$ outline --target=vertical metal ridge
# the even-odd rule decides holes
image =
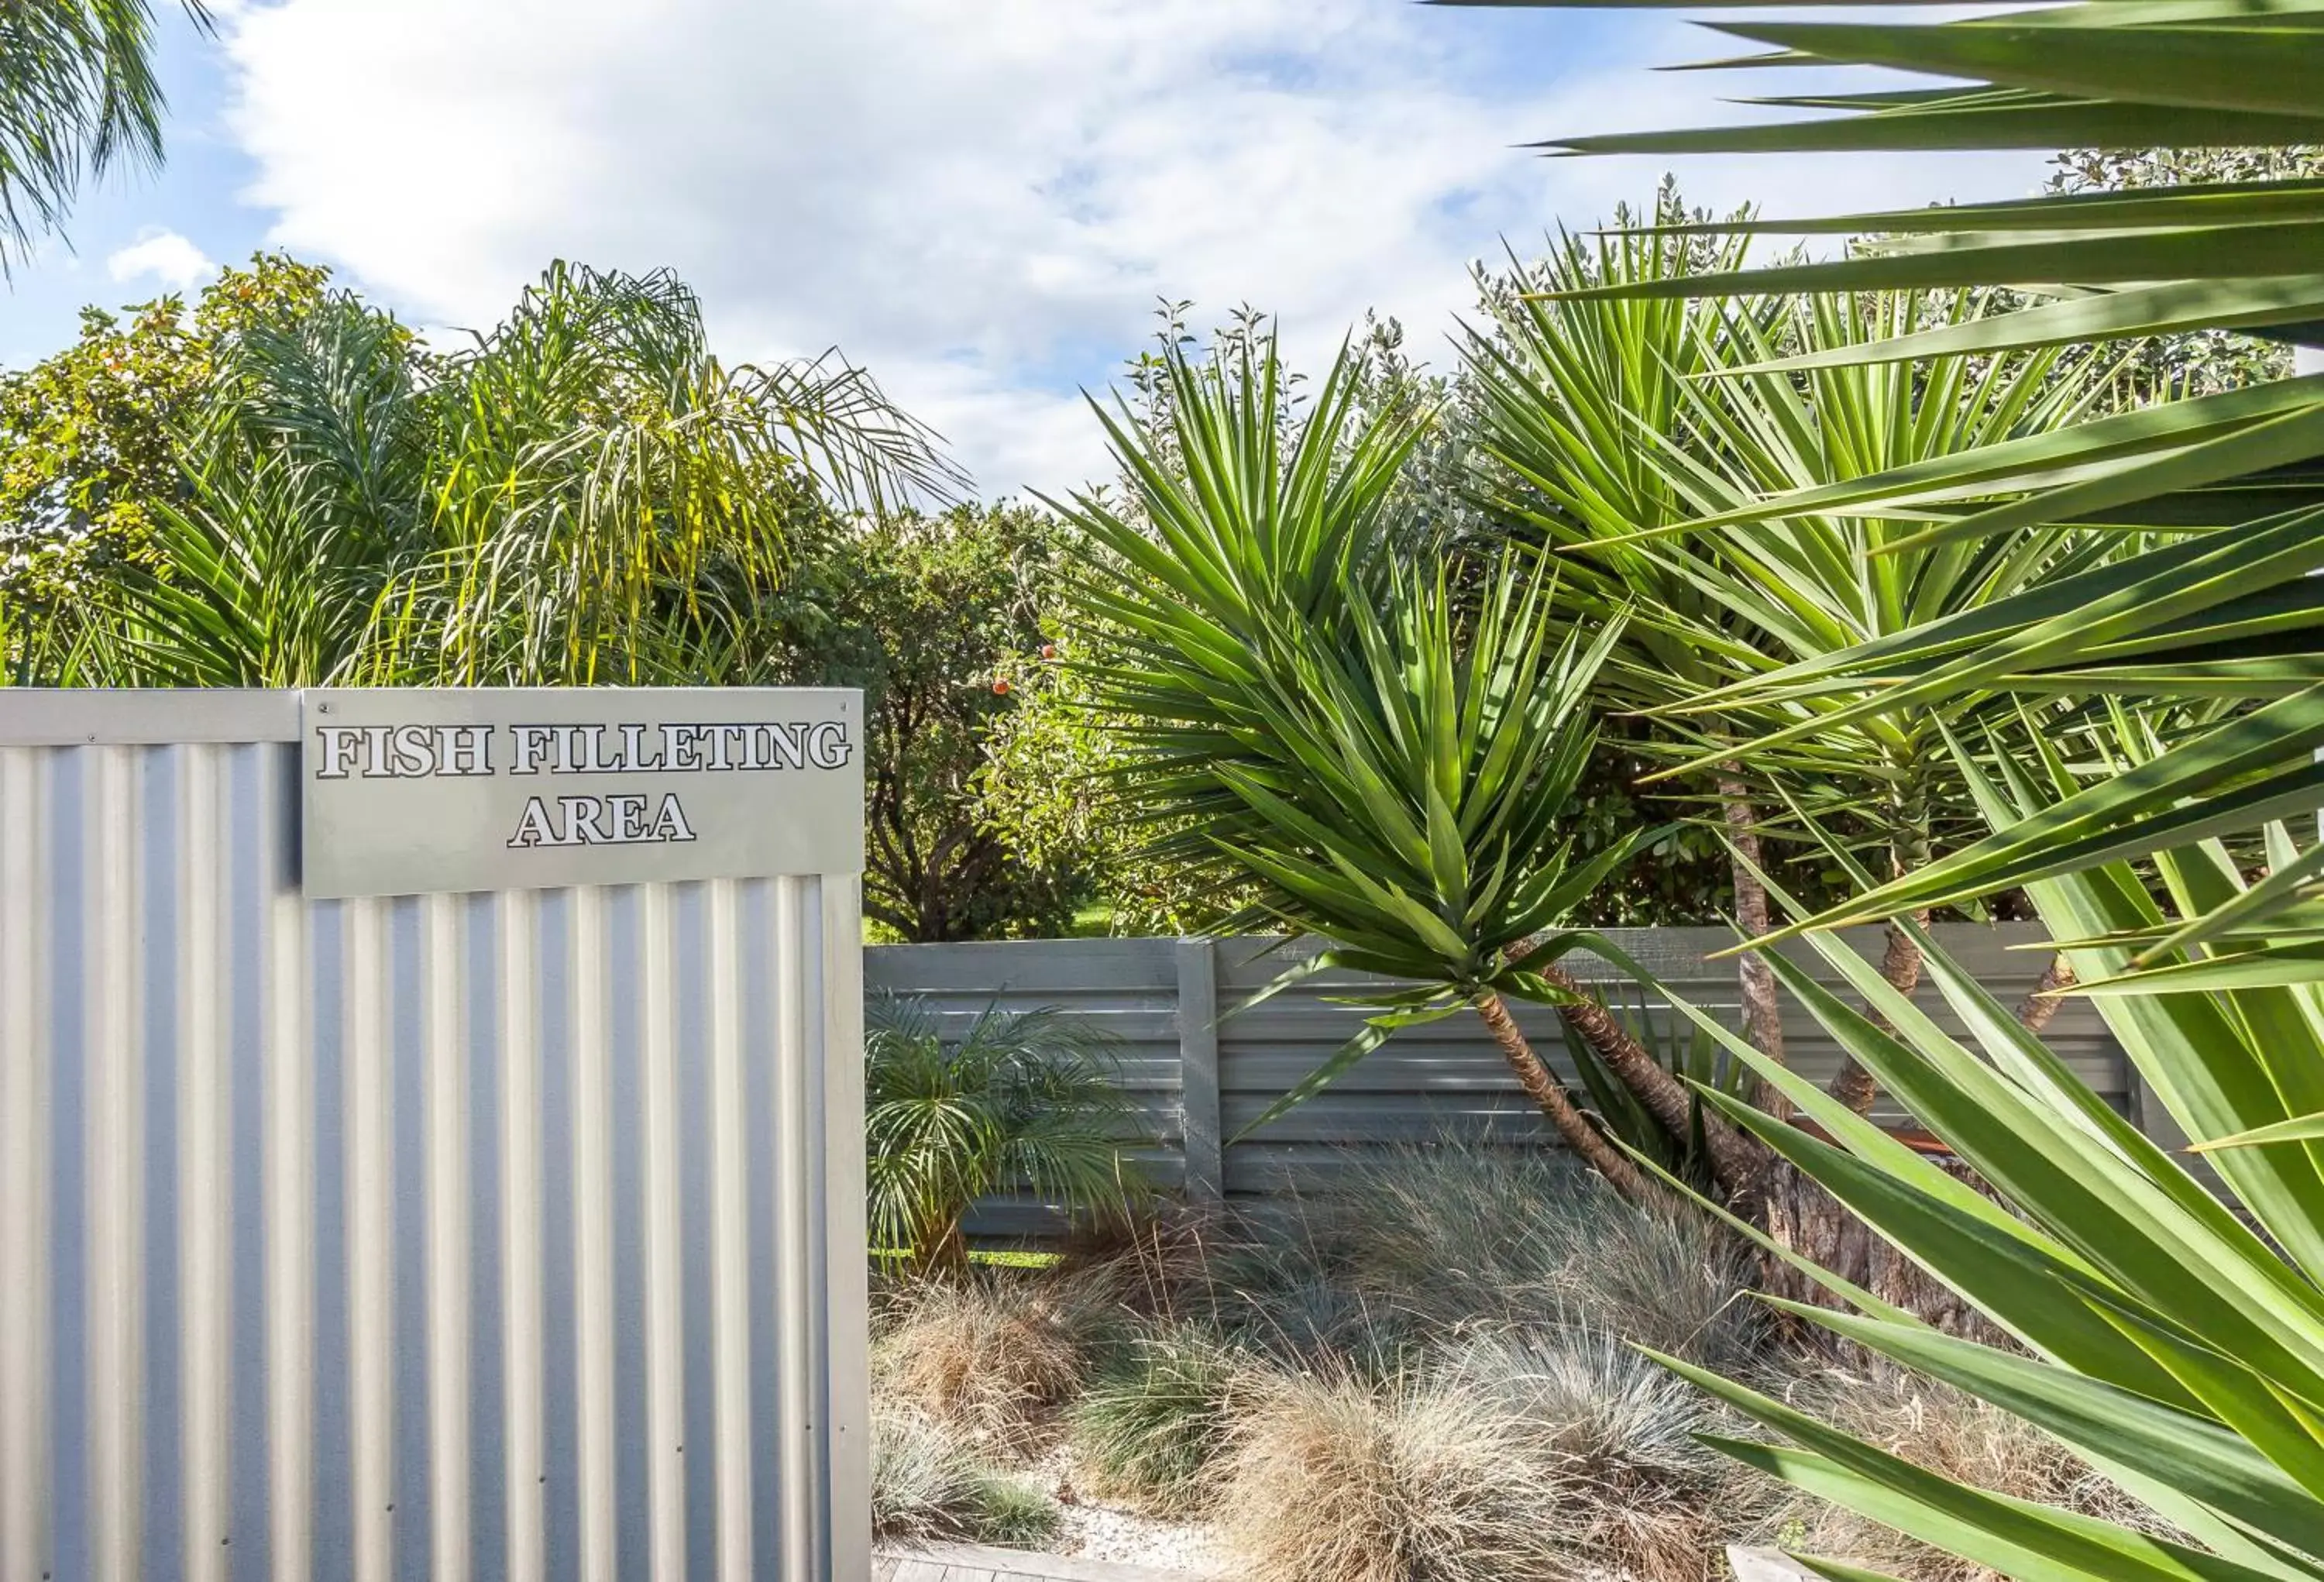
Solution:
[[[606,955],[613,970],[609,1050],[611,1117],[609,1202],[610,1206],[613,1410],[612,1421],[618,1565],[623,1580],[650,1576],[652,1560],[652,1462],[654,1449],[650,1385],[649,1263],[645,1245],[647,1141],[650,1133],[643,1071],[643,975],[639,934],[640,889],[632,885],[608,891]]]
[[[48,899],[54,911],[49,978],[51,1125],[48,1140],[55,1164],[51,1200],[51,1309],[47,1335],[51,1358],[50,1475],[54,1491],[51,1512],[51,1540],[43,1577],[90,1575],[93,1550],[94,1444],[89,1371],[93,1343],[90,1303],[95,1278],[90,1237],[94,1189],[88,1143],[94,1108],[94,1057],[83,969],[94,913],[89,893],[97,877],[87,852],[95,835],[94,754],[68,751],[49,755],[51,826],[55,836]]]
[[[541,973],[537,999],[526,997],[540,1017],[538,1144],[540,1152],[539,1311],[541,1347],[537,1365],[542,1411],[541,1520],[544,1576],[561,1579],[581,1577],[582,1383],[578,1331],[577,1225],[580,1189],[576,1161],[577,1062],[575,1021],[577,995],[573,893],[561,890],[540,896],[530,910],[539,931],[533,943]]]
[[[309,910],[299,890],[292,847],[298,755],[271,747],[261,747],[260,905],[263,912],[261,1019],[265,1103],[263,1163],[266,1389],[269,1542],[275,1582],[306,1582],[318,1575],[314,1543],[317,1466],[327,1451],[316,1432],[318,1164],[316,1155],[317,1072],[322,1057],[315,1038],[312,1009],[320,982],[311,970]]]
[[[430,1564],[426,1574],[440,1582],[468,1582],[471,1573],[470,1480],[470,1192],[467,1115],[469,1050],[464,1013],[466,990],[461,902],[452,894],[431,894],[420,901],[424,1137],[426,1420]]]
[[[823,1074],[823,1373],[828,1393],[825,1412],[827,1466],[821,1522],[816,1524],[830,1547],[825,1560],[835,1577],[871,1554],[871,1438],[867,1314],[869,1308],[866,1207],[865,1070],[862,1057],[862,960],[860,879],[850,874],[811,880],[821,916],[818,989],[823,1001],[817,1066]]]
[[[750,1355],[754,1496],[752,1535],[754,1559],[763,1573],[771,1574],[781,1560],[781,1482],[788,1463],[777,1425],[780,1393],[779,1328],[784,1308],[775,1218],[779,1152],[775,1146],[778,1020],[775,984],[778,900],[773,881],[748,881],[742,897],[744,985],[743,1022],[746,1132],[752,1143],[747,1163],[746,1180],[750,1269]]]
[[[392,1243],[390,1252],[393,1383],[392,1430],[393,1571],[401,1577],[427,1578],[434,1567],[430,1304],[435,1293],[430,1255],[428,1120],[429,986],[431,975],[425,923],[429,911],[445,897],[398,896],[390,901],[391,1093],[388,1100]]]
[[[500,905],[491,893],[472,893],[458,899],[464,927],[465,996],[457,1010],[467,1040],[462,1061],[452,1075],[462,1087],[466,1143],[466,1193],[459,1205],[467,1242],[466,1302],[467,1390],[456,1406],[466,1420],[467,1462],[458,1472],[465,1486],[466,1542],[470,1572],[485,1582],[502,1582],[507,1576],[507,1523],[515,1513],[514,1489],[508,1477],[504,1268],[507,1138],[502,1122],[505,1068],[535,1058],[530,1047],[511,1051],[503,1041],[501,1007],[511,999],[523,999],[533,980],[512,984],[500,976]]]
[[[710,883],[692,882],[675,886],[671,947],[674,953],[675,1079],[678,1094],[676,1222],[680,1237],[679,1300],[682,1365],[680,1375],[684,1454],[678,1464],[683,1481],[685,1544],[691,1574],[712,1575],[717,1565],[720,1463],[715,1394],[716,1381],[715,1147],[713,1133],[708,984]]]
[[[394,1573],[396,1350],[393,1055],[390,902],[368,899],[346,902],[342,952],[346,985],[344,1070],[345,1123],[344,1142],[346,1359],[353,1572],[355,1582],[389,1582]]]
[[[143,1244],[140,1364],[144,1373],[139,1494],[143,1518],[139,1570],[149,1577],[180,1577],[185,1569],[183,1516],[183,1375],[180,1196],[184,1183],[180,1167],[184,992],[182,865],[174,838],[182,812],[184,759],[180,750],[140,746],[138,802],[138,970],[141,985],[135,1069],[142,1087],[143,1176],[137,1211]]]
[[[572,990],[573,1209],[575,1272],[573,1302],[578,1376],[576,1384],[580,1483],[578,1497],[582,1582],[616,1582],[619,1542],[616,1476],[615,1366],[612,1115],[607,906],[603,891],[568,891]]]
[[[817,1185],[810,1177],[807,1067],[814,1052],[815,1032],[808,1026],[806,968],[807,885],[794,878],[776,881],[773,936],[775,1113],[770,1134],[776,1154],[774,1217],[778,1262],[775,1276],[779,1406],[775,1415],[780,1482],[780,1576],[814,1576],[816,1506],[813,1386],[809,1327],[801,1320],[816,1277],[807,1244],[810,1204]]]
[[[145,1150],[141,978],[143,958],[139,822],[140,750],[127,746],[95,749],[95,816],[84,856],[88,870],[84,984],[90,1082],[85,1154],[88,1193],[88,1369],[90,1499],[88,1513],[89,1574],[97,1582],[130,1582],[140,1575],[144,1531],[141,1448],[145,1387],[143,1313],[143,1164]]]
[[[235,1223],[232,1168],[235,1087],[229,1058],[232,921],[222,860],[230,851],[226,819],[227,750],[209,745],[177,747],[176,908],[179,1140],[176,1226],[181,1342],[180,1457],[182,1574],[192,1582],[221,1582],[229,1574],[234,1444]]]
[[[266,1267],[266,1088],[264,961],[268,892],[278,822],[267,815],[268,764],[275,749],[252,745],[229,747],[219,754],[223,851],[219,913],[220,947],[226,984],[225,1019],[230,1101],[226,1108],[226,1213],[231,1228],[227,1279],[231,1305],[226,1405],[234,1451],[227,1479],[227,1531],[219,1543],[226,1575],[263,1579],[272,1566],[268,1513],[272,1445],[268,1339],[272,1331]]]
[[[500,1093],[499,1269],[503,1393],[499,1402],[478,1399],[479,1412],[498,1408],[503,1414],[504,1561],[511,1582],[545,1582],[547,1571],[544,1365],[547,1350],[543,1317],[542,1031],[539,1003],[541,969],[538,903],[530,893],[507,892],[494,897]]]
[[[48,853],[55,847],[42,784],[49,754],[38,748],[0,748],[0,1201],[9,1206],[0,1221],[0,1577],[36,1578],[50,1572],[51,1482],[49,1471],[51,1400],[50,1226],[53,1161],[48,1125],[53,1041],[48,1022]]]
[[[671,885],[640,886],[637,943],[642,992],[638,1050],[643,1078],[643,1208],[645,1270],[647,1491],[650,1505],[650,1575],[659,1582],[685,1582],[687,1564],[682,1227],[680,1214],[678,1034],[675,1000],[675,895]]]
[[[308,1376],[312,1413],[309,1427],[314,1457],[308,1480],[313,1558],[347,1576],[355,1545],[353,1411],[352,1246],[356,1230],[352,1217],[352,1004],[357,974],[350,967],[356,902],[329,902],[311,912],[313,993],[310,1181],[314,1207],[309,1302],[312,1302],[311,1365]]]
[[[711,1202],[709,1248],[711,1266],[716,1496],[716,1576],[724,1582],[750,1582],[753,1575],[753,1479],[751,1359],[752,1292],[748,1182],[747,1093],[743,1067],[742,961],[743,921],[738,884],[716,880],[709,885],[706,926]]]

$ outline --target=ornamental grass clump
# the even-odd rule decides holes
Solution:
[[[1344,1373],[1271,1376],[1236,1422],[1219,1474],[1218,1523],[1248,1582],[1497,1582],[1510,1577],[1562,1577],[1564,1557],[1544,1515],[1556,1500],[1562,1458],[1548,1437],[1490,1392],[1446,1376],[1414,1374],[1383,1385]]]
[[[1053,1537],[1061,1522],[1057,1505],[1034,1483],[995,1467],[975,1447],[944,1422],[908,1409],[887,1405],[874,1411],[872,1421],[872,1520],[875,1535],[885,1541],[964,1540],[1007,1545],[1036,1544]]]
[[[912,1283],[895,1297],[875,1338],[872,1355],[875,1392],[951,1428],[991,1453],[1022,1452],[1046,1442],[1059,1409],[1074,1397],[1112,1337],[1113,1314],[1105,1290],[1091,1281],[999,1272]]]
[[[1121,1362],[1095,1380],[1072,1409],[1071,1437],[1079,1484],[1089,1494],[1166,1516],[1190,1514],[1205,1505],[1213,1490],[1209,1475],[1226,1441],[1237,1395],[1251,1372],[1251,1363],[1204,1327],[1179,1324],[1131,1342]]]

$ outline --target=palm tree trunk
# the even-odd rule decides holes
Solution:
[[[1900,877],[1926,865],[1932,855],[1927,804],[1923,794],[1909,788],[1895,827],[1892,853],[1895,874]],[[1916,990],[1922,973],[1922,953],[1916,941],[1893,918],[1887,925],[1882,966],[1883,978],[1903,996],[1909,1000]],[[1874,1078],[1850,1056],[1827,1090],[1858,1115],[1868,1115],[1878,1092]],[[1914,921],[1925,929],[1931,920],[1929,911],[1914,913]],[[1875,1018],[1884,1027],[1888,1025],[1884,1018]]]
[[[2055,954],[2034,990],[2020,1004],[2017,1010],[2017,1020],[2029,1031],[2038,1034],[2043,1032],[2063,1002],[2051,992],[2073,986],[2078,980],[2073,969],[2063,952]]]
[[[1637,1167],[1605,1139],[1578,1108],[1526,1039],[1499,995],[1485,990],[1472,1003],[1516,1077],[1519,1086],[1549,1119],[1576,1154],[1596,1170],[1624,1199],[1639,1205],[1649,1200],[1647,1180]]]
[[[1909,932],[1893,920],[1887,925],[1881,968],[1883,976],[1892,988],[1909,999],[1916,990],[1923,970],[1923,952]],[[1877,1096],[1877,1082],[1852,1056],[1848,1058],[1827,1090],[1857,1115],[1868,1115]],[[1929,914],[1916,913],[1916,921],[1925,927]],[[1884,1028],[1890,1026],[1886,1018],[1875,1016],[1874,1020]]]
[[[1738,777],[1723,774],[1719,783],[1729,838],[1737,921],[1747,937],[1757,938],[1770,931],[1768,895],[1759,874],[1764,869],[1763,848],[1747,785]],[[1752,951],[1739,958],[1738,975],[1745,1037],[1754,1049],[1780,1065],[1785,1060],[1780,1006],[1774,973],[1763,956]],[[1757,1107],[1779,1119],[1789,1120],[1793,1108],[1781,1092],[1763,1079],[1755,1084],[1753,1097]]]
[[[1674,1139],[1689,1137],[1695,1116],[1694,1095],[1642,1046],[1597,997],[1554,964],[1536,969],[1549,984],[1575,996],[1573,1003],[1560,1008],[1567,1022]],[[1765,1169],[1766,1155],[1756,1142],[1736,1129],[1720,1115],[1706,1110],[1701,1120],[1712,1172],[1719,1185],[1731,1196],[1749,1189]]]

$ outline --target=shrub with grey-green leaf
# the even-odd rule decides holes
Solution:
[[[1208,1494],[1207,1473],[1224,1445],[1237,1388],[1250,1365],[1215,1336],[1193,1325],[1177,1325],[1132,1342],[1122,1363],[1098,1378],[1083,1394],[1072,1412],[1072,1439],[1079,1478],[1091,1494],[1161,1513],[1180,1515],[1201,1507]]]
[[[875,1536],[887,1540],[960,1540],[1007,1545],[1034,1544],[1054,1534],[1061,1519],[1056,1506],[1037,1485],[996,1467],[949,1426],[921,1412],[890,1406],[875,1410],[872,1421],[872,1504]]]
[[[1748,1267],[1730,1240],[1709,1217],[1679,1209],[1648,1210],[1625,1203],[1592,1175],[1561,1157],[1533,1150],[1450,1142],[1397,1149],[1357,1161],[1328,1198],[1316,1197],[1264,1223],[1250,1263],[1260,1290],[1287,1296],[1305,1271],[1364,1309],[1403,1315],[1418,1330],[1440,1335],[1471,1329],[1479,1322],[1537,1323],[1552,1318],[1607,1331],[1694,1360],[1722,1364],[1754,1352],[1764,1324],[1748,1292]],[[1289,1275],[1268,1284],[1270,1266]],[[1365,1328],[1377,1335],[1382,1321],[1374,1316]]]

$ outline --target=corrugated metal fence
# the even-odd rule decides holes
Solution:
[[[0,698],[0,1579],[283,1579],[861,1577],[868,1561],[859,1069],[853,1058],[861,955],[854,880],[801,878],[309,903],[296,889],[296,695],[222,694],[198,700]]]
[[[1332,1001],[1366,980],[1353,974],[1320,974],[1241,1014],[1226,1014],[1315,947],[1267,940],[1160,939],[878,947],[867,950],[866,982],[873,991],[927,996],[958,1027],[995,998],[1015,1010],[1056,1004],[1111,1033],[1138,1107],[1146,1162],[1156,1181],[1201,1196],[1247,1198],[1324,1184],[1366,1145],[1462,1135],[1554,1146],[1554,1134],[1513,1086],[1500,1055],[1475,1020],[1460,1016],[1401,1033],[1319,1096],[1244,1143],[1226,1143],[1355,1032],[1366,1013]],[[1733,942],[1721,929],[1609,930],[1613,940],[1694,1004],[1740,1025],[1734,965],[1703,958]],[[2012,1001],[2034,988],[2048,957],[2027,947],[2045,938],[2038,925],[1940,925],[1936,939],[1995,992]],[[2143,1108],[2132,1068],[2089,1002],[2068,1001],[2045,1034],[2096,1090],[2135,1118]],[[1840,1052],[1810,1017],[1787,1004],[1784,1028],[1789,1062],[1821,1082],[1838,1071]],[[1667,1027],[1671,1013],[1657,1002],[1642,1002],[1625,975],[1595,957],[1577,956],[1564,965],[1579,977],[1601,984],[1616,1004]],[[1555,1013],[1528,1006],[1517,1018],[1539,1048],[1571,1081],[1573,1074]],[[1952,1032],[1963,1031],[1931,990],[1921,1001]],[[1789,951],[1827,983],[1837,977],[1811,950]],[[1030,1225],[1025,1214],[1000,1212],[988,1222],[996,1230]],[[1877,953],[1877,930],[1850,937],[1858,950]]]

